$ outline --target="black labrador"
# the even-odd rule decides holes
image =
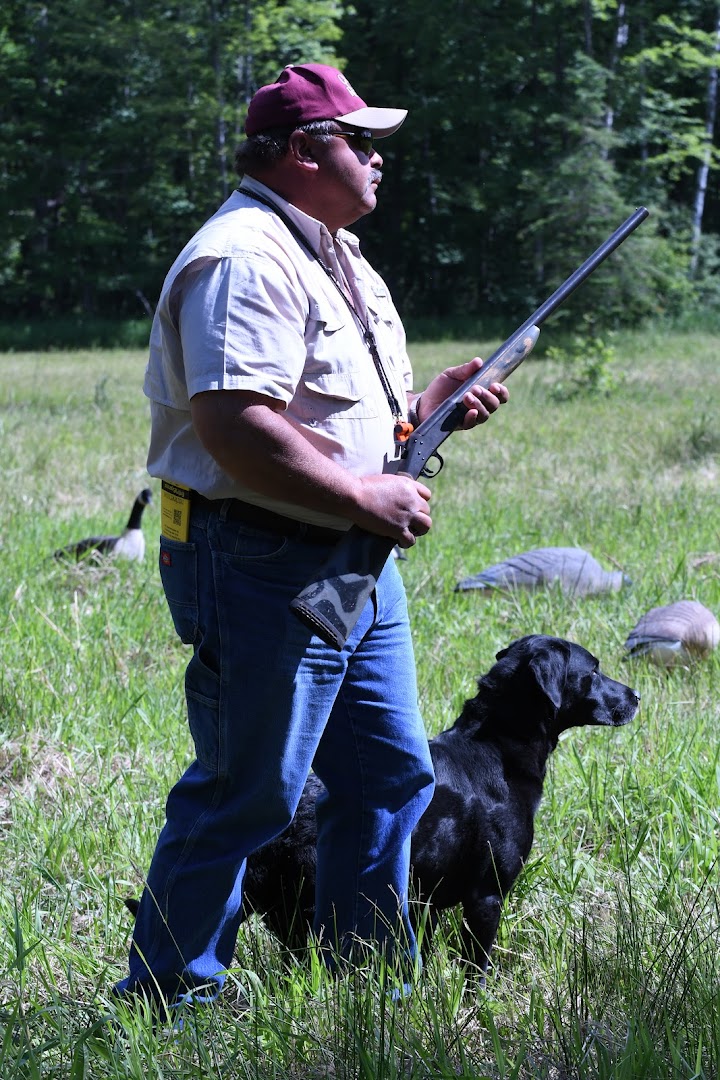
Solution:
[[[462,904],[463,921],[463,957],[485,973],[499,923],[503,901],[523,867],[533,844],[535,814],[541,799],[548,758],[565,729],[586,725],[620,727],[634,719],[640,699],[633,689],[602,674],[597,658],[578,644],[546,635],[531,635],[516,640],[496,655],[496,662],[479,681],[477,695],[467,701],[453,726],[429,741],[437,780],[434,795],[412,835],[412,873],[415,898],[427,905],[426,942],[438,912]],[[315,800],[323,785],[311,774],[291,826],[248,860],[244,889],[245,913],[256,912],[287,947],[296,951],[305,945],[314,910],[315,848]]]
[[[479,679],[477,695],[467,701],[453,726],[429,741],[437,780],[434,795],[412,835],[412,874],[414,898],[425,908],[423,939],[427,945],[439,912],[462,904],[462,956],[484,976],[499,924],[503,902],[528,857],[534,839],[534,818],[540,802],[548,759],[564,730],[585,725],[619,727],[632,721],[640,701],[634,690],[600,672],[598,660],[581,645],[547,635],[530,635],[516,640],[496,654],[496,663]],[[313,919],[316,858],[315,800],[323,785],[314,774],[309,777],[292,823],[281,835],[248,858],[244,887],[244,914],[257,913],[284,945],[295,952],[304,948]],[[136,910],[136,901],[127,901],[130,910]]]

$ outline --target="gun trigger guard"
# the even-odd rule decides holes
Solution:
[[[430,455],[427,463],[420,472],[419,476],[430,479],[437,475],[441,470],[444,464],[444,461],[441,455],[436,451]],[[436,469],[430,469],[429,464],[434,458],[438,462]]]

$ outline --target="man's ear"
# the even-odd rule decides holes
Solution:
[[[304,131],[296,130],[290,136],[288,144],[289,152],[293,161],[298,165],[303,168],[315,170],[319,167],[316,158],[317,147],[314,141]]]

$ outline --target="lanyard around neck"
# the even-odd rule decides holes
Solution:
[[[369,325],[363,320],[353,302],[334,273],[331,267],[324,263],[307,238],[283,210],[271,200],[256,192],[241,187],[240,193],[267,206],[274,211],[298,242],[322,268],[341,296],[360,328],[364,342],[372,358],[395,423],[395,436],[398,441],[405,442],[413,428],[403,421],[401,409],[391,386],[380,355],[375,337]]]

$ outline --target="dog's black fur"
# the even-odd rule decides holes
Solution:
[[[633,720],[640,700],[634,690],[600,673],[598,660],[581,646],[555,637],[532,634],[515,641],[497,654],[495,665],[479,680],[477,696],[467,701],[454,725],[429,742],[436,775],[435,794],[412,835],[412,872],[414,897],[428,908],[423,940],[428,941],[434,921],[441,910],[463,905],[463,957],[485,973],[498,927],[503,901],[523,867],[533,843],[535,814],[541,799],[548,758],[565,729],[585,725],[619,727]],[[316,858],[315,800],[323,784],[311,774],[291,825],[279,837],[249,857],[244,886],[244,915],[256,912],[289,949],[302,949],[313,919]]]
[[[414,896],[428,904],[431,921],[436,912],[461,904],[463,911],[463,957],[485,971],[500,919],[502,903],[521,870],[533,843],[535,813],[540,803],[548,758],[564,730],[582,725],[621,726],[634,719],[640,699],[632,689],[601,674],[597,658],[577,644],[540,634],[523,637],[498,653],[493,667],[479,680],[477,696],[467,701],[454,725],[429,742],[436,775],[436,792],[411,837]],[[292,950],[304,946],[314,910],[315,851],[315,800],[322,786],[317,777],[310,776],[291,827],[249,859],[244,888],[246,911],[261,914],[269,928]]]

